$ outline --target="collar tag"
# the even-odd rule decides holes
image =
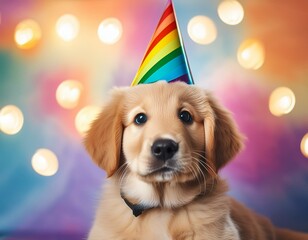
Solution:
[[[127,200],[121,190],[121,194],[120,194],[122,198],[126,204],[132,211],[134,216],[137,217],[141,215],[145,210],[148,210],[153,208],[155,207],[147,206],[146,206],[142,204],[135,204],[131,203],[128,199]]]

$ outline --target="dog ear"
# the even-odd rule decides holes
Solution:
[[[213,164],[216,170],[217,171],[230,161],[242,148],[243,144],[243,138],[238,129],[230,113],[223,107],[210,94],[206,93],[209,103],[211,107],[211,112],[210,116],[204,123],[205,133],[206,151],[208,155],[207,157],[213,161]]]
[[[112,93],[110,98],[104,106],[102,111],[99,115],[97,119],[93,122],[90,129],[87,133],[84,142],[86,148],[92,158],[98,165],[100,167],[106,171],[108,177],[112,176],[119,167],[121,154],[121,146],[123,130],[122,119],[122,106],[124,91],[120,89],[115,89]]]

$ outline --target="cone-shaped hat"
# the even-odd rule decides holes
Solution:
[[[182,81],[190,84],[194,84],[191,74],[185,51],[183,43],[174,11],[173,5],[171,0],[169,0],[166,8],[160,20],[149,45],[140,67],[131,85],[133,86],[138,84],[151,83],[161,80],[165,80],[169,82],[178,81]]]

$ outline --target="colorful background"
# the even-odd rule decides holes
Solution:
[[[158,21],[166,5],[166,0],[90,0],[41,0],[0,0],[0,109],[8,105],[15,105],[22,111],[24,119],[22,129],[16,134],[6,134],[0,113],[0,179],[0,239],[83,239],[89,229],[100,194],[105,174],[92,163],[82,144],[82,135],[75,128],[75,116],[86,105],[101,106],[109,89],[115,86],[129,86],[136,73]],[[217,14],[218,1],[206,0],[174,0],[174,5],[195,83],[199,86],[210,89],[232,112],[241,130],[247,138],[245,149],[221,173],[230,182],[230,194],[255,210],[269,217],[276,225],[308,232],[308,150],[301,152],[301,142],[308,129],[308,17],[307,12],[308,4],[307,0],[249,0],[240,2],[244,9],[244,19],[237,25],[226,25]],[[198,44],[188,35],[187,24],[195,15],[203,15],[211,18],[217,29],[217,37],[210,44]],[[269,99],[273,90],[282,86],[291,89],[295,97],[295,105],[290,113],[276,116],[269,111]],[[82,84],[82,91],[76,107],[69,109],[61,108],[56,99],[56,91],[60,83],[71,78]],[[34,153],[41,148],[47,148],[56,155],[59,166],[58,171],[53,176],[42,176],[35,171],[31,164]],[[23,20],[29,18],[37,22],[41,30],[41,36],[30,46],[20,46],[14,41],[15,28]],[[121,38],[113,44],[105,44],[98,38],[97,31],[100,22],[111,17],[117,18],[121,22],[123,30]],[[77,37],[66,42],[58,36],[55,26],[60,16],[72,13],[79,21],[80,27]],[[251,38],[261,44],[261,63],[248,69],[238,62],[237,55],[248,58],[259,56],[260,52],[239,48],[244,41]],[[283,99],[289,104],[291,99]]]

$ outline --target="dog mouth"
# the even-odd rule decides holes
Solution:
[[[151,175],[160,174],[171,173],[175,173],[177,170],[175,168],[167,166],[162,166],[164,167],[161,167],[157,169],[151,170],[149,174]]]
[[[144,181],[147,182],[151,183],[156,182],[171,182],[175,183],[180,182],[184,182],[192,179],[196,177],[193,171],[192,172],[192,167],[187,167],[187,165],[179,164],[180,160],[176,159],[173,160],[175,161],[168,161],[160,165],[152,163],[147,169],[144,173],[138,172],[139,177]]]
[[[178,169],[174,167],[166,166],[161,166],[163,167],[158,167],[150,170],[146,175],[142,176],[146,181],[153,182],[166,182],[170,181],[175,177],[178,172]]]

